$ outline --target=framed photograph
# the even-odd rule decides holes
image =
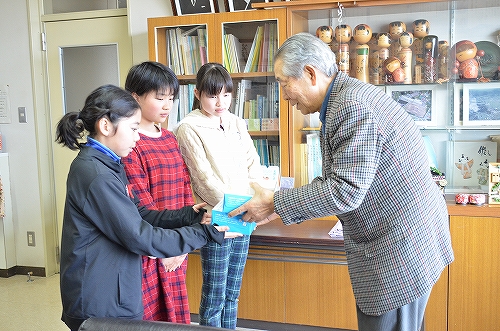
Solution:
[[[266,3],[269,1],[267,0],[224,0],[225,2],[226,11],[229,12],[240,11],[249,10],[253,9],[251,4],[254,3]]]
[[[454,86],[453,115],[453,125],[455,126],[459,126],[463,125],[463,84],[457,83],[456,82]]]
[[[213,0],[171,0],[172,9],[175,16],[187,15],[192,14],[210,13],[214,13],[218,12],[218,8],[217,3]]]
[[[436,89],[435,85],[392,85],[390,86],[386,86],[386,92],[406,110],[418,125],[423,127],[436,126],[437,118],[435,112]]]
[[[500,125],[500,83],[477,83],[473,84],[463,84],[463,126],[473,126],[478,125],[483,126]]]

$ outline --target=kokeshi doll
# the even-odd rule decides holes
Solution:
[[[404,31],[400,36],[399,41],[402,48],[398,53],[398,57],[401,62],[401,66],[404,71],[405,75],[405,80],[404,78],[403,84],[412,84],[412,51],[410,47],[413,42],[413,36],[411,32]]]
[[[400,21],[396,21],[389,23],[389,34],[392,40],[391,47],[390,45],[389,50],[390,56],[397,56],[398,53],[401,47],[399,43],[399,38],[402,33],[406,31],[406,25],[404,22]]]
[[[366,44],[361,44],[356,47],[356,78],[364,82],[369,82],[369,66],[368,68],[369,60],[369,46]]]
[[[329,45],[330,45],[333,39],[333,30],[331,26],[321,26],[317,28],[316,32],[316,36],[324,42]]]
[[[350,26],[348,25],[342,24],[335,27],[335,38],[336,40],[339,44],[346,43],[348,44],[351,40],[352,36],[352,30]]]
[[[415,65],[424,65],[424,51],[423,38],[429,34],[430,30],[430,23],[425,19],[420,19],[413,22],[413,31],[414,41],[412,46],[413,50],[413,54],[415,59]]]
[[[377,45],[379,49],[379,55],[381,67],[380,74],[380,82],[382,83],[386,83],[386,76],[385,72],[382,67],[382,63],[389,57],[389,48],[392,42],[390,35],[388,32],[383,32],[378,34],[377,35]]]
[[[369,47],[367,44],[370,40],[372,36],[372,32],[370,27],[365,24],[360,24],[355,27],[353,34],[353,38],[358,44],[356,47],[356,53],[355,76],[356,78],[364,82],[369,82]]]
[[[434,83],[437,79],[438,68],[437,64],[438,46],[438,37],[433,35],[428,35],[423,39],[424,47],[424,83]]]
[[[336,41],[339,45],[338,50],[336,50],[337,62],[340,71],[349,74],[350,68],[350,50],[349,44],[351,40],[352,36],[352,30],[349,25],[341,24],[336,27],[334,36]]]
[[[339,45],[339,50],[337,54],[338,67],[339,71],[341,71],[347,74],[349,74],[350,68],[350,59],[349,48],[349,44],[345,43],[343,43]]]
[[[442,40],[441,39],[438,43],[438,78],[441,79],[449,79],[449,60],[448,55],[449,57],[449,45],[448,41]]]
[[[374,85],[377,85],[381,83],[380,81],[381,73],[380,75],[381,67],[381,63],[379,54],[379,50],[375,49],[376,50],[370,50],[369,61],[369,82]]]

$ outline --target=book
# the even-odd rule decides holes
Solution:
[[[334,226],[328,233],[331,238],[336,239],[343,239],[343,229],[342,224],[339,219]]]
[[[258,26],[256,30],[255,36],[250,50],[248,58],[246,63],[244,72],[256,72],[260,55],[260,48],[261,50],[263,36],[264,28],[263,26]]]
[[[197,30],[199,47],[200,56],[201,64],[202,65],[206,64],[208,62],[207,49],[206,30],[205,28],[201,28]]]
[[[256,222],[246,222],[242,220],[242,215],[238,215],[232,218],[228,216],[229,212],[239,207],[252,198],[252,196],[247,195],[225,194],[222,200],[212,209],[212,223],[215,225],[224,226],[228,226],[230,232],[236,232],[241,233],[245,235],[249,235],[255,230],[256,226]]]
[[[261,187],[262,185],[262,187],[270,190],[275,191],[279,190],[281,181],[280,170],[281,169],[277,166],[266,166],[262,165],[263,171],[262,180],[258,182]]]
[[[318,132],[314,132],[306,135],[307,149],[307,154],[308,176],[308,182],[311,183],[313,179],[317,177],[322,175],[322,158],[320,146],[320,140]]]

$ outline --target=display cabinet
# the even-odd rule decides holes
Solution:
[[[207,26],[207,59],[231,66],[225,45],[228,33],[234,35],[240,43],[251,45],[260,22],[276,22],[278,46],[290,35],[300,32],[316,33],[319,27],[349,25],[353,30],[360,25],[368,25],[373,35],[388,34],[406,25],[406,31],[414,33],[414,22],[417,29],[411,48],[412,58],[399,65],[412,80],[400,80],[393,71],[389,77],[382,70],[381,52],[385,54],[385,47],[379,47],[374,40],[367,42],[371,81],[403,105],[414,118],[425,139],[431,164],[446,174],[445,194],[488,191],[488,163],[499,161],[500,109],[500,85],[497,68],[500,64],[499,29],[500,5],[494,0],[460,1],[401,0],[315,1],[296,0],[252,4],[260,10],[192,16],[149,19],[150,59],[169,64],[165,40],[167,27],[181,27],[186,31],[198,25]],[[272,236],[273,228],[259,227],[257,235],[252,235],[253,243],[243,282],[239,314],[243,318],[322,326],[333,328],[356,329],[355,309],[345,261],[334,259],[325,264],[317,259],[321,252],[297,239],[305,231],[308,239],[322,237],[313,231],[321,223],[330,229],[334,222],[330,219],[309,221],[285,231],[290,235],[289,242],[282,241],[282,233]],[[494,329],[493,321],[499,312],[494,303],[497,266],[488,256],[495,256],[498,247],[490,237],[496,227],[499,209],[492,205],[476,206],[455,206],[453,201],[449,206],[453,245],[456,252],[456,261],[443,272],[433,289],[425,315],[425,330],[445,331],[475,329]],[[304,116],[279,97],[279,132],[251,131],[254,138],[261,136],[279,140],[281,175],[294,177],[296,187],[311,180],[304,170],[307,161],[306,148],[319,130],[318,117]],[[247,79],[256,84],[275,82],[271,68],[255,72],[241,72],[241,65],[239,70],[230,69],[236,86]],[[467,52],[475,47],[476,53],[470,60],[478,61],[476,77],[470,77],[464,60],[456,62],[456,50]],[[200,286],[199,271],[191,267],[188,272],[190,300],[196,304]],[[309,307],[332,305],[331,315],[339,312],[345,318],[336,319],[324,311],[318,315],[301,313],[302,301]],[[263,245],[274,257],[283,254],[283,258],[267,259],[255,253]],[[426,65],[426,52],[417,47],[428,43],[428,63],[437,65],[430,72]],[[355,63],[356,41],[349,43],[351,62]],[[194,75],[179,75],[181,83],[193,83]],[[315,292],[316,298],[306,302],[303,289]],[[399,59],[395,42],[386,50]],[[310,256],[310,261],[296,260],[296,254]],[[338,52],[341,47],[332,40],[331,51]],[[292,246],[296,251],[291,259],[286,259]],[[327,237],[320,240],[328,247],[331,243]],[[346,70],[355,77],[351,65]],[[417,37],[421,31],[427,32],[425,36]],[[276,283],[270,277],[285,281]],[[411,62],[410,70],[404,66]],[[483,223],[493,230],[483,228]]]
[[[433,161],[438,169],[445,173],[448,184],[446,188],[447,192],[472,191],[487,192],[487,174],[488,162],[496,162],[499,155],[495,139],[500,133],[500,84],[498,80],[498,68],[500,64],[499,29],[497,22],[500,10],[497,2],[486,0],[472,2],[466,1],[334,1],[323,1],[311,4],[306,1],[295,1],[288,4],[288,36],[303,31],[315,34],[319,27],[330,26],[335,36],[335,28],[342,24],[350,27],[353,31],[360,25],[369,25],[373,36],[390,32],[390,24],[400,22],[405,26],[407,31],[417,34],[424,20],[427,36],[436,36],[435,45],[448,45],[444,55],[439,55],[436,47],[435,61],[445,63],[437,66],[434,80],[416,79],[416,71],[424,73],[425,63],[419,62],[417,43],[425,39],[415,37],[410,50],[412,51],[410,80],[404,83],[386,82],[381,79],[373,81],[370,74],[369,82],[379,86],[401,103],[412,114],[434,153]],[[307,143],[307,136],[316,129],[310,127],[311,120],[292,108],[289,110],[290,126],[290,172],[296,179],[297,186],[306,183],[303,173],[303,145]],[[468,40],[477,50],[476,58],[480,64],[477,77],[469,79],[462,76],[462,67],[456,75],[454,55],[457,43]],[[381,48],[373,37],[369,44],[370,66],[374,62],[373,55],[378,55],[379,66],[383,64]],[[349,45],[351,59],[350,75],[354,76],[357,43],[351,38]],[[334,36],[329,46],[337,53],[340,47]],[[254,4],[254,8],[284,5],[276,2],[271,4]],[[398,43],[392,39],[389,56],[401,56],[391,50]],[[442,76],[438,71],[441,67],[447,70]],[[473,165],[467,166],[472,161]]]
[[[262,11],[251,11],[153,18],[148,19],[149,54],[151,59],[169,65],[178,76],[181,84],[181,90],[179,94],[178,109],[172,111],[169,120],[169,126],[180,120],[191,110],[196,73],[200,66],[207,62],[216,62],[224,64],[233,77],[233,99],[231,111],[247,121],[249,132],[260,155],[262,164],[268,166],[280,166],[282,176],[289,176],[288,145],[288,122],[286,116],[280,116],[288,112],[288,105],[280,100],[278,83],[274,80],[273,65],[273,55],[279,44],[283,42],[286,36],[286,9],[273,9]]]

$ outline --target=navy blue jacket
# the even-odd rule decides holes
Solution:
[[[164,211],[149,210],[143,207],[138,207],[138,200],[133,196],[122,164],[113,160],[107,155],[91,147],[84,146],[72,163],[67,180],[67,191],[62,233],[60,285],[63,309],[62,320],[73,330],[77,330],[80,324],[89,317],[115,317],[131,319],[142,319],[143,313],[141,278],[141,255],[147,255],[161,258],[177,256],[188,253],[203,246],[210,241],[222,242],[225,233],[217,231],[212,225],[200,225],[201,215],[194,212],[190,206],[180,210]]]

